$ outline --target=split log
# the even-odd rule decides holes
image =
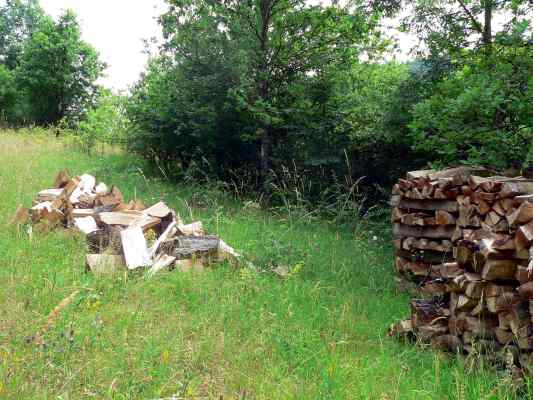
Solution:
[[[458,206],[457,202],[453,201],[443,200],[430,200],[422,201],[416,200],[400,199],[399,206],[400,208],[410,210],[420,210],[431,211],[442,210],[450,212],[458,212]]]
[[[530,247],[533,243],[533,222],[528,223],[528,224],[520,226],[517,230],[515,236],[515,244],[517,250],[521,250]]]
[[[126,271],[126,266],[125,262],[124,257],[120,255],[98,254],[87,254],[86,259],[86,264],[89,271],[96,274],[108,274]]]
[[[516,273],[517,265],[516,260],[499,260],[496,259],[492,260],[487,260],[484,265],[482,271],[482,278],[486,280],[510,280],[514,279]]]
[[[437,209],[435,218],[437,226],[438,225],[456,225],[457,221],[456,217],[452,214],[451,213],[444,210],[438,210]]]
[[[416,227],[407,225],[399,224],[393,224],[393,234],[394,238],[400,238],[412,236],[413,237],[418,237],[436,239],[451,239],[454,233],[455,227],[451,226],[423,227]]]
[[[517,209],[511,214],[507,218],[508,222],[511,227],[515,227],[518,225],[522,225],[527,223],[533,220],[533,203],[522,203],[518,209]]]
[[[217,255],[219,244],[219,238],[216,236],[203,236],[199,237],[195,236],[179,236],[175,238],[177,245],[173,255],[178,259],[195,258],[209,259]]]
[[[127,266],[131,270],[151,265],[152,263],[147,246],[146,240],[140,227],[131,227],[120,232],[122,245],[123,250]]]

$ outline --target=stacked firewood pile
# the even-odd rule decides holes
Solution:
[[[483,352],[496,356],[504,354],[517,365],[528,366],[533,356],[533,180],[498,176],[483,168],[462,167],[440,171],[417,171],[409,173],[393,188],[392,213],[394,243],[396,250],[395,265],[399,282],[411,281],[420,286],[421,298],[411,300],[411,318],[391,326],[391,334],[413,336],[438,348],[458,352]]]
[[[202,269],[210,263],[224,261],[237,262],[240,255],[215,235],[205,235],[201,221],[184,224],[178,214],[162,202],[147,208],[141,200],[126,201],[117,186],[108,187],[104,182],[97,182],[94,176],[87,174],[71,178],[66,171],[62,171],[57,175],[52,188],[39,192],[31,209],[19,205],[12,223],[18,225],[29,224],[32,230],[47,230],[60,227],[76,229],[86,235],[89,251],[86,257],[87,270],[97,273],[108,273],[123,270],[148,269],[151,274],[164,269],[177,269],[181,270]]]

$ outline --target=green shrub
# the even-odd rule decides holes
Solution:
[[[467,163],[487,165],[499,169],[522,166],[532,156],[533,124],[533,57],[528,48],[508,50],[500,49],[491,57],[476,56],[471,61],[438,84],[433,94],[415,106],[413,110],[413,120],[410,125],[412,142],[416,149],[430,154],[430,158],[440,165]]]

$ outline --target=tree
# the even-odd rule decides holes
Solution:
[[[37,0],[5,0],[4,6],[0,7],[0,63],[5,65],[8,69],[13,70],[19,63],[23,47],[25,42],[32,34],[38,30],[45,15]]]
[[[457,57],[465,49],[483,48],[485,54],[489,54],[493,43],[495,39],[501,43],[513,38],[525,43],[531,39],[531,29],[528,25],[533,17],[533,12],[529,0],[415,0],[405,2],[414,9],[404,21],[404,28],[416,33],[434,56],[444,56],[452,54]],[[498,16],[498,25],[494,22]]]
[[[74,14],[68,10],[56,23],[50,18],[45,18],[41,23],[40,29],[29,38],[24,45],[22,56],[16,72],[17,86],[25,95],[31,107],[32,113],[31,117],[37,124],[48,124],[55,123],[65,117],[75,120],[92,104],[97,93],[96,81],[101,76],[104,66],[98,59],[98,53],[88,44],[82,40],[79,25]]]
[[[241,137],[256,144],[258,165],[264,184],[272,161],[272,149],[285,140],[286,127],[289,122],[285,118],[284,108],[290,86],[299,80],[317,74],[326,67],[334,65],[351,65],[363,51],[378,46],[379,37],[375,28],[380,16],[361,4],[352,2],[346,7],[335,6],[327,7],[308,5],[305,0],[217,0],[169,0],[169,10],[161,19],[166,39],[165,48],[174,58],[176,65],[204,65],[206,59],[226,59],[234,62],[232,69],[240,73],[228,94],[239,105],[241,113],[249,120]],[[217,44],[210,48],[211,43]]]

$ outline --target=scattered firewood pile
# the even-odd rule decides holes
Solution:
[[[71,178],[66,171],[62,171],[57,175],[52,188],[39,192],[32,207],[28,209],[20,204],[12,222],[17,225],[30,223],[33,229],[46,230],[60,227],[77,229],[86,235],[89,251],[86,257],[87,269],[95,273],[107,273],[125,270],[147,269],[152,274],[164,269],[195,270],[202,269],[210,263],[224,261],[237,262],[240,256],[217,236],[205,235],[201,221],[185,225],[178,215],[162,201],[148,208],[139,200],[126,201],[117,186],[108,187],[104,182],[97,182],[94,176],[87,174]]]
[[[415,282],[420,288],[422,298],[411,300],[411,318],[394,324],[389,332],[394,335],[410,336],[444,350],[468,353],[483,352],[526,368],[533,360],[533,180],[495,176],[487,169],[462,167],[440,171],[417,171],[408,173],[406,179],[400,179],[393,189],[392,212],[393,232],[396,255],[395,265],[399,283]]]

